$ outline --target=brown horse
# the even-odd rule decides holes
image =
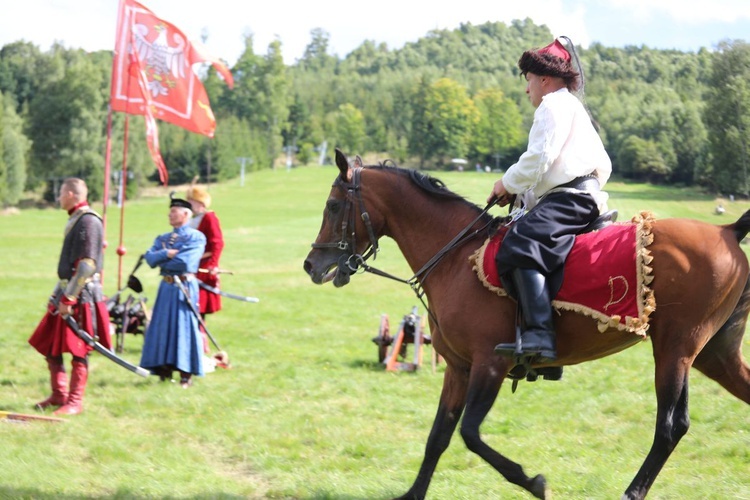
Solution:
[[[376,251],[379,236],[393,237],[416,276],[408,281],[428,298],[433,346],[447,363],[438,410],[426,446],[424,458],[416,480],[402,499],[424,499],[441,454],[445,451],[462,414],[460,433],[468,448],[490,464],[509,481],[544,499],[548,494],[544,476],[528,477],[520,466],[491,448],[481,439],[479,428],[497,397],[501,384],[513,367],[511,359],[494,354],[496,344],[515,340],[516,302],[487,291],[466,261],[488,234],[484,229],[492,218],[475,205],[446,189],[440,181],[425,175],[386,164],[363,167],[358,159],[352,169],[346,157],[337,149],[336,162],[341,174],[336,178],[325,207],[322,226],[303,267],[316,285],[331,280],[337,288],[348,283],[350,274]],[[656,302],[649,329],[655,363],[655,387],[658,404],[653,443],[645,461],[623,495],[625,499],[643,499],[668,458],[688,428],[688,373],[692,365],[744,402],[750,404],[750,368],[742,358],[741,347],[750,305],[749,263],[738,242],[750,231],[750,210],[733,224],[718,226],[687,219],[666,219],[653,222],[653,242],[649,247],[653,260],[654,278],[651,284]],[[562,312],[556,321],[559,366],[577,364],[615,353],[636,344],[641,337],[612,328],[600,334],[595,320],[572,312]],[[468,226],[472,227],[463,244],[446,253],[440,252],[453,237]]]

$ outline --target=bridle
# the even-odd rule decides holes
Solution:
[[[474,225],[498,202],[496,198],[489,202],[477,217],[473,220],[448,243],[430,259],[409,279],[403,279],[369,265],[367,261],[371,256],[374,260],[379,250],[378,240],[373,229],[371,219],[366,209],[362,195],[361,182],[362,167],[354,167],[352,171],[351,181],[344,180],[342,176],[337,177],[333,185],[345,191],[346,195],[346,200],[341,228],[341,238],[338,242],[320,243],[312,243],[312,249],[327,249],[334,248],[344,251],[338,262],[338,272],[342,272],[348,275],[359,272],[367,272],[406,284],[410,286],[433,320],[437,325],[437,320],[423,298],[425,294],[422,283],[442,259],[451,251],[472,239],[493,224],[494,218],[473,231],[469,232]],[[360,216],[364,223],[367,230],[370,243],[364,255],[356,253],[356,224],[354,207],[355,203],[359,205]]]
[[[344,251],[338,262],[339,271],[349,274],[356,273],[361,267],[363,271],[368,269],[366,262],[370,257],[375,259],[379,250],[378,240],[373,229],[369,214],[365,208],[361,190],[361,167],[352,168],[352,181],[346,181],[340,175],[332,185],[341,189],[346,193],[344,211],[341,228],[341,238],[338,242],[322,243],[312,243],[312,249],[325,249],[334,248]],[[356,217],[354,207],[355,203],[359,205],[360,216],[364,223],[368,233],[370,244],[364,255],[356,253]]]

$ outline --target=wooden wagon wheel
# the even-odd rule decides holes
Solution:
[[[122,353],[124,349],[124,344],[125,336],[130,319],[129,311],[134,298],[130,295],[127,300],[123,304],[122,314],[121,315],[116,326],[116,347],[115,352]]]
[[[116,343],[115,352],[118,353],[122,353],[124,348],[124,332],[117,326],[116,325],[115,330]]]
[[[377,344],[378,350],[378,362],[383,363],[387,356],[388,348],[392,344],[392,339],[390,335],[389,319],[387,314],[382,314],[379,328],[378,337],[373,338],[373,342]]]

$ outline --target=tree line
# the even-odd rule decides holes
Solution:
[[[236,86],[230,91],[211,68],[199,68],[219,125],[213,140],[160,121],[159,125],[161,150],[173,184],[185,183],[197,175],[211,181],[237,178],[242,164],[251,169],[271,168],[289,154],[298,166],[331,157],[334,145],[351,154],[391,158],[403,166],[434,169],[449,168],[454,157],[466,158],[470,163],[505,168],[524,150],[534,110],[529,103],[516,64],[523,50],[546,45],[554,38],[549,29],[528,19],[506,23],[464,24],[453,30],[435,30],[397,50],[368,40],[343,58],[329,53],[329,34],[320,28],[312,31],[304,54],[291,66],[283,62],[281,40],[274,40],[263,54],[254,53],[252,35],[246,36],[244,52],[231,68]],[[638,47],[612,48],[598,44],[576,49],[585,70],[584,100],[612,158],[614,174],[623,178],[656,183],[703,186],[712,192],[748,196],[750,122],[750,45],[742,40],[722,40],[715,48],[689,52]],[[112,51],[89,52],[57,44],[44,52],[30,42],[18,41],[0,48],[0,200],[5,207],[18,204],[27,190],[52,195],[52,181],[75,174],[88,180],[94,200],[102,195]],[[129,196],[158,179],[145,144],[145,126],[141,117],[129,117],[129,151],[123,152],[124,114],[113,113],[111,155],[115,175],[126,154]]]

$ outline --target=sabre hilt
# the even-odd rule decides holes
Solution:
[[[215,274],[226,274],[233,275],[234,273],[233,271],[222,269],[218,269]],[[199,267],[198,272],[205,273],[211,273],[211,270],[206,268],[200,268]]]

